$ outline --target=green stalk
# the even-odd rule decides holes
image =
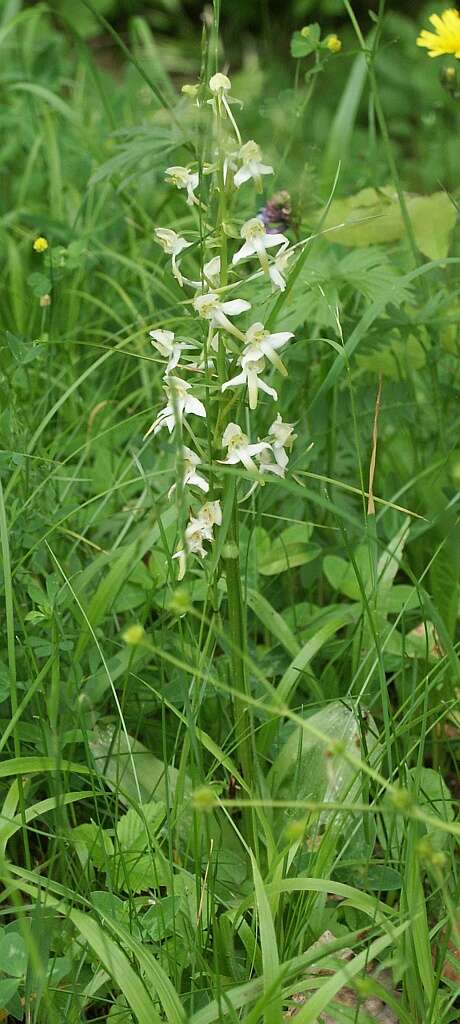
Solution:
[[[5,609],[8,661],[10,684],[10,698],[12,719],[15,723],[13,730],[13,742],[14,758],[19,759],[21,755],[21,746],[18,716],[18,692],[17,683],[13,593],[10,553],[8,535],[8,529],[2,484],[0,478],[0,549],[2,554],[5,598]],[[18,792],[26,866],[31,868],[31,861],[25,810],[24,788],[23,779],[19,775],[18,780]]]
[[[224,480],[223,497],[224,510],[231,502],[231,513],[226,542],[223,553],[222,564],[227,586],[228,621],[231,645],[231,670],[233,687],[245,697],[249,693],[245,659],[246,647],[246,625],[241,582],[241,570],[239,548],[237,490],[234,479],[228,478]],[[225,228],[227,201],[224,171],[224,157],[222,139],[222,124],[223,118],[220,101],[216,101],[219,157],[218,178],[219,197],[218,214],[216,229],[219,237],[221,266],[220,282],[222,289],[228,283],[228,243]],[[243,776],[248,783],[255,778],[250,720],[247,701],[235,699],[234,718],[237,759],[240,763]],[[224,340],[219,334],[219,347],[217,361],[218,378],[221,385],[228,379],[228,364]],[[243,815],[246,838],[250,841],[255,835],[252,808],[246,808]],[[218,420],[224,430],[229,420],[229,408],[221,396]]]

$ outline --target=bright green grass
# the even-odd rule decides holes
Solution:
[[[308,103],[302,80],[307,64],[247,63],[232,75],[233,92],[247,101],[239,122],[246,138],[256,138],[277,170],[273,188],[291,189],[301,238],[320,232],[325,202],[371,186],[391,186],[403,205],[401,237],[387,244],[349,248],[320,235],[308,248],[291,293],[266,308],[279,329],[296,329],[281,398],[283,420],[296,422],[297,442],[287,480],[274,479],[239,508],[240,551],[245,620],[239,643],[229,630],[223,581],[209,592],[198,566],[178,589],[172,555],[180,535],[175,506],[166,496],[174,478],[170,447],[162,435],[145,443],[142,436],[160,407],[162,367],[146,339],[151,326],[187,331],[187,307],[152,236],[157,224],[199,234],[193,216],[163,180],[165,166],[188,161],[201,135],[177,86],[200,75],[200,55],[169,57],[170,79],[145,19],[134,19],[115,77],[100,68],[67,21],[67,36],[49,22],[45,9],[9,2],[0,15],[2,69],[2,336],[0,542],[3,573],[0,678],[0,845],[1,909],[0,1006],[28,1024],[107,1020],[111,1024],[234,1021],[279,1023],[296,993],[305,993],[298,1024],[319,1019],[368,1022],[363,999],[382,996],[397,1021],[437,1024],[458,1020],[457,983],[448,974],[459,897],[457,872],[458,620],[460,541],[458,522],[459,447],[458,242],[449,237],[439,258],[428,258],[407,214],[410,192],[454,191],[458,148],[458,107],[440,88],[435,67],[413,45],[417,26],[380,6],[377,36],[351,22],[341,57],[332,57]],[[368,500],[377,393],[382,388],[376,427],[375,512]],[[146,629],[141,644],[126,645],[123,631],[139,622]],[[345,983],[356,991],[353,1009],[333,1000]],[[45,257],[31,248],[38,234],[51,242]],[[243,664],[249,690],[243,695],[234,671]],[[314,944],[327,929],[333,935],[320,954]],[[272,415],[266,405],[261,410],[261,436]],[[321,956],[329,973],[308,973]],[[246,216],[257,213],[248,192]]]

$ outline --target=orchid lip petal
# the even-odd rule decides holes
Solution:
[[[250,309],[251,308],[251,304],[245,300],[235,299],[237,300],[230,300],[222,303],[222,308],[223,312],[229,315],[237,315]]]

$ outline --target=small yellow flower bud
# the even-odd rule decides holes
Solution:
[[[131,626],[126,629],[122,635],[122,639],[127,645],[134,646],[139,644],[143,640],[145,633],[144,629],[141,625],[137,624]]]
[[[34,252],[41,253],[45,252],[48,248],[48,242],[46,238],[42,236],[40,236],[35,239],[33,245]]]
[[[303,838],[306,827],[306,821],[303,819],[297,819],[288,823],[285,829],[285,836],[287,841],[292,844]]]
[[[310,34],[310,26],[308,25],[303,27],[300,31],[300,35],[304,38],[308,38]]]
[[[400,812],[408,811],[412,805],[412,801],[409,791],[401,787],[395,786],[389,790],[389,797],[395,809]]]
[[[207,813],[211,812],[216,807],[217,803],[215,796],[211,788],[206,786],[203,786],[193,792],[192,797],[192,805],[195,810]]]
[[[187,96],[192,99],[195,99],[198,93],[199,86],[195,84],[184,84],[181,89],[182,94]]]
[[[168,610],[174,614],[180,616],[187,614],[192,608],[189,595],[186,589],[182,587],[178,587],[172,594],[168,602]]]
[[[342,43],[338,36],[332,33],[326,40],[326,47],[333,53],[338,53],[342,48]]]
[[[458,77],[456,68],[452,66],[449,66],[442,69],[440,76],[441,83],[445,90],[454,98],[458,98]]]

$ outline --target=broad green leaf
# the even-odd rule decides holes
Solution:
[[[289,800],[312,800],[321,803],[346,799],[348,803],[356,799],[361,789],[359,776],[355,768],[341,754],[327,759],[324,742],[313,736],[306,735],[301,726],[296,726],[281,749],[273,764],[268,777],[271,792],[274,798]],[[345,750],[359,751],[361,739],[360,723],[354,710],[338,702],[334,702],[308,718],[310,724],[335,741],[343,742]]]
[[[283,675],[277,689],[278,698],[287,704],[301,679],[301,675],[324,644],[340,629],[351,622],[350,610],[344,609],[331,617],[303,646]]]
[[[97,769],[105,779],[112,790],[119,791],[119,797],[122,802],[137,805],[139,798],[139,790],[143,804],[150,804],[152,800],[166,803],[166,799],[173,800],[179,773],[177,769],[171,766],[165,767],[164,762],[156,757],[139,741],[131,737],[127,739],[123,732],[111,729],[95,731],[90,745]],[[187,793],[191,797],[192,787],[189,782]]]
[[[379,558],[377,566],[377,580],[378,602],[385,603],[386,597],[391,588],[394,579],[400,568],[403,551],[406,543],[411,522],[410,517],[405,517],[404,521],[399,529],[388,544],[385,550]]]
[[[13,978],[0,978],[0,1009],[6,1009],[11,1000],[19,988],[19,979]]]
[[[6,778],[11,776],[54,772],[73,772],[85,775],[91,774],[90,769],[86,765],[67,761],[52,757],[38,756],[13,758],[7,761],[0,763],[0,778]]]
[[[173,868],[169,860],[158,850],[141,853],[134,850],[126,853],[122,856],[115,858],[111,870],[114,885],[118,891],[137,893],[146,892],[152,889],[158,889],[171,886],[173,882]]]
[[[295,58],[302,58],[311,54],[317,49],[320,39],[320,27],[318,23],[313,23],[306,26],[300,31],[295,31],[291,39],[291,55]]]
[[[334,555],[326,555],[323,562],[323,566],[324,572],[328,581],[334,590],[338,591],[353,600],[358,601],[362,601],[362,593],[359,586],[354,568],[352,562],[347,562],[344,558]]]
[[[149,908],[142,918],[142,929],[154,943],[163,940],[166,936],[174,931],[174,923],[181,904],[180,897],[176,894],[156,899],[154,905]]]
[[[451,237],[457,218],[457,211],[453,202],[446,192],[437,192],[430,196],[420,196],[408,199],[408,210],[414,232],[416,243],[423,255],[430,259],[440,259],[447,255],[450,247]]]
[[[276,575],[289,569],[308,563],[318,556],[319,550],[317,546],[308,543],[311,532],[311,525],[296,524],[283,531],[257,561],[258,572],[264,575]]]
[[[21,935],[13,931],[3,933],[0,939],[0,970],[12,977],[19,978],[24,975],[27,966],[28,958],[27,950],[23,939]]]
[[[126,852],[134,850],[139,851],[145,849],[149,846],[150,836],[158,830],[165,816],[166,810],[165,805],[160,802],[151,802],[142,805],[141,810],[133,807],[119,820],[116,831],[118,842],[122,851]]]
[[[79,825],[74,828],[71,833],[70,838],[74,845],[81,862],[85,867],[89,860],[95,866],[103,870],[106,869],[113,854],[114,850],[112,839],[106,830],[94,822],[87,822]]]
[[[257,591],[252,589],[247,589],[247,600],[249,607],[253,610],[257,617],[267,630],[278,640],[291,656],[295,656],[299,652],[300,648],[298,643],[294,635],[282,616],[276,611],[265,597]]]
[[[358,372],[370,372],[374,375],[380,373],[385,377],[399,381],[401,377],[401,366],[405,367],[410,366],[412,372],[422,369],[426,364],[426,353],[420,341],[413,333],[404,338],[397,332],[384,332],[378,344],[369,345],[369,350],[357,353],[356,362]]]
[[[366,188],[351,197],[333,200],[330,206],[323,225],[328,229],[327,239],[347,246],[366,246],[397,241],[404,237],[406,230],[398,198],[391,185],[381,189]],[[438,192],[428,196],[414,196],[406,195],[405,200],[417,245],[424,256],[430,259],[440,259],[447,256],[452,232],[456,222],[457,213],[454,205],[446,193]]]

